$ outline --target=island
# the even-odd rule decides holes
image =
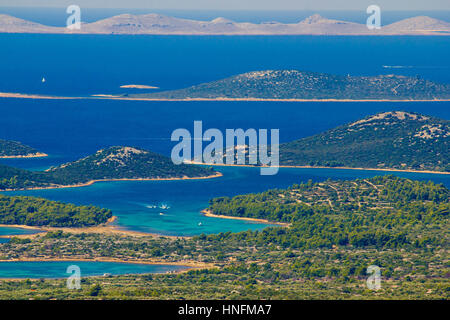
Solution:
[[[24,158],[41,157],[45,157],[48,155],[41,152],[29,146],[16,141],[6,140],[0,139],[0,158]]]
[[[124,85],[120,86],[120,88],[127,89],[158,89],[160,88],[155,86],[143,85],[131,84],[129,85]]]
[[[392,111],[388,112],[382,112],[351,123],[343,125],[320,134],[290,142],[281,144],[279,149],[281,166],[338,167],[384,169],[445,172],[450,172],[450,121],[420,114],[402,111]]]
[[[141,94],[129,94],[121,96],[130,99],[161,100],[221,100],[231,101],[235,100],[252,101],[362,101],[423,101],[450,100],[450,84],[439,83],[416,77],[409,77],[398,75],[361,76],[339,75],[293,70],[267,70],[263,71],[255,71],[237,75],[224,79],[197,85],[183,89]]]
[[[76,187],[90,185],[98,181],[135,180],[165,180],[188,179],[202,179],[220,177],[221,174],[208,167],[185,164],[175,165],[168,157],[139,148],[119,146],[114,146],[98,151],[94,154],[73,162],[68,163],[39,172],[10,167],[5,165],[0,165],[0,191],[45,188]]]
[[[0,33],[39,33],[62,34],[102,34],[163,35],[319,35],[323,36],[334,35],[363,35],[367,36],[386,35],[435,35],[446,36],[450,35],[450,23],[426,16],[412,17],[383,26],[379,29],[371,30],[364,24],[325,18],[316,13],[296,23],[283,23],[272,21],[259,23],[237,22],[221,17],[208,21],[177,18],[159,14],[148,14],[140,15],[124,14],[89,23],[82,23],[80,29],[71,29],[64,27],[48,26],[3,14],[0,14]]]

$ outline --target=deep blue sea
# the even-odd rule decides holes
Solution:
[[[86,96],[99,93],[115,94],[127,91],[118,87],[127,84],[146,84],[168,89],[175,89],[248,71],[271,69],[294,69],[354,75],[399,74],[412,75],[443,82],[450,82],[450,42],[448,37],[217,37],[9,35],[0,35],[0,92],[42,93],[54,95]],[[169,139],[172,131],[178,128],[193,129],[193,120],[202,120],[204,128],[255,128],[280,129],[280,141],[284,142],[312,135],[381,111],[404,110],[450,119],[450,104],[446,102],[420,103],[286,103],[264,102],[142,102],[136,101],[0,99],[0,138],[21,141],[49,154],[49,158],[1,160],[5,164],[35,170],[40,170],[88,155],[101,148],[116,145],[137,146],[168,155],[174,144]],[[347,179],[375,176],[383,173],[371,171],[324,169],[281,169],[277,176],[260,176],[257,168],[223,168],[218,168],[225,177],[210,180],[96,183],[90,187],[8,193],[30,195],[79,204],[93,204],[112,209],[118,219],[117,224],[126,229],[170,235],[190,235],[265,228],[263,224],[203,217],[200,212],[212,197],[262,191],[308,180]],[[449,175],[394,173],[416,179],[431,180],[450,185]]]

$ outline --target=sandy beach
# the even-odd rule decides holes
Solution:
[[[240,220],[249,221],[267,224],[279,225],[285,227],[289,227],[290,225],[289,223],[275,222],[270,221],[265,219],[260,219],[244,217],[239,217],[220,215],[212,214],[209,210],[205,209],[200,212],[205,216],[208,217],[227,219]]]

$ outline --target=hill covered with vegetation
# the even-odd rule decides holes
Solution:
[[[338,127],[320,134],[280,145],[280,165],[372,168],[387,168],[440,171],[450,171],[450,121],[417,114],[400,111],[380,113],[355,122]]]
[[[292,70],[265,70],[245,73],[216,81],[197,85],[184,89],[144,94],[134,94],[128,96],[134,98],[175,99],[298,99],[314,100],[316,99],[361,100],[421,100],[450,99],[450,84],[442,84],[415,77],[409,77],[397,75],[362,76],[348,76]]]
[[[266,231],[264,236],[258,235],[258,241],[276,241],[281,245],[285,243],[295,247],[331,247],[335,245],[359,247],[373,246],[378,247],[423,247],[444,245],[449,239],[450,192],[444,185],[404,179],[390,175],[368,179],[349,181],[327,181],[320,183],[301,183],[284,190],[276,189],[261,193],[236,196],[232,198],[224,197],[212,199],[208,211],[217,215],[265,219],[278,222],[289,222],[293,226],[281,232],[276,230]]]
[[[112,217],[112,211],[92,206],[76,206],[72,204],[67,204],[40,198],[20,196],[10,196],[0,195],[0,224],[15,225],[41,226],[60,227],[84,227],[102,224]]]
[[[31,157],[46,156],[46,154],[42,153],[35,149],[29,146],[23,144],[19,142],[15,141],[6,140],[0,139],[0,158],[19,157]]]
[[[217,174],[212,168],[185,164],[176,165],[168,158],[162,155],[138,148],[126,147],[120,147],[118,146],[100,150],[94,154],[79,160],[61,165],[57,167],[53,167],[44,172],[33,172],[21,169],[13,168],[4,165],[0,165],[0,190],[8,190],[63,186],[84,184],[92,181],[99,180],[138,179],[171,179],[194,178],[208,177]]]

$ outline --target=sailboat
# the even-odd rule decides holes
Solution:
[[[42,83],[45,83],[46,81],[45,77],[42,78]]]

